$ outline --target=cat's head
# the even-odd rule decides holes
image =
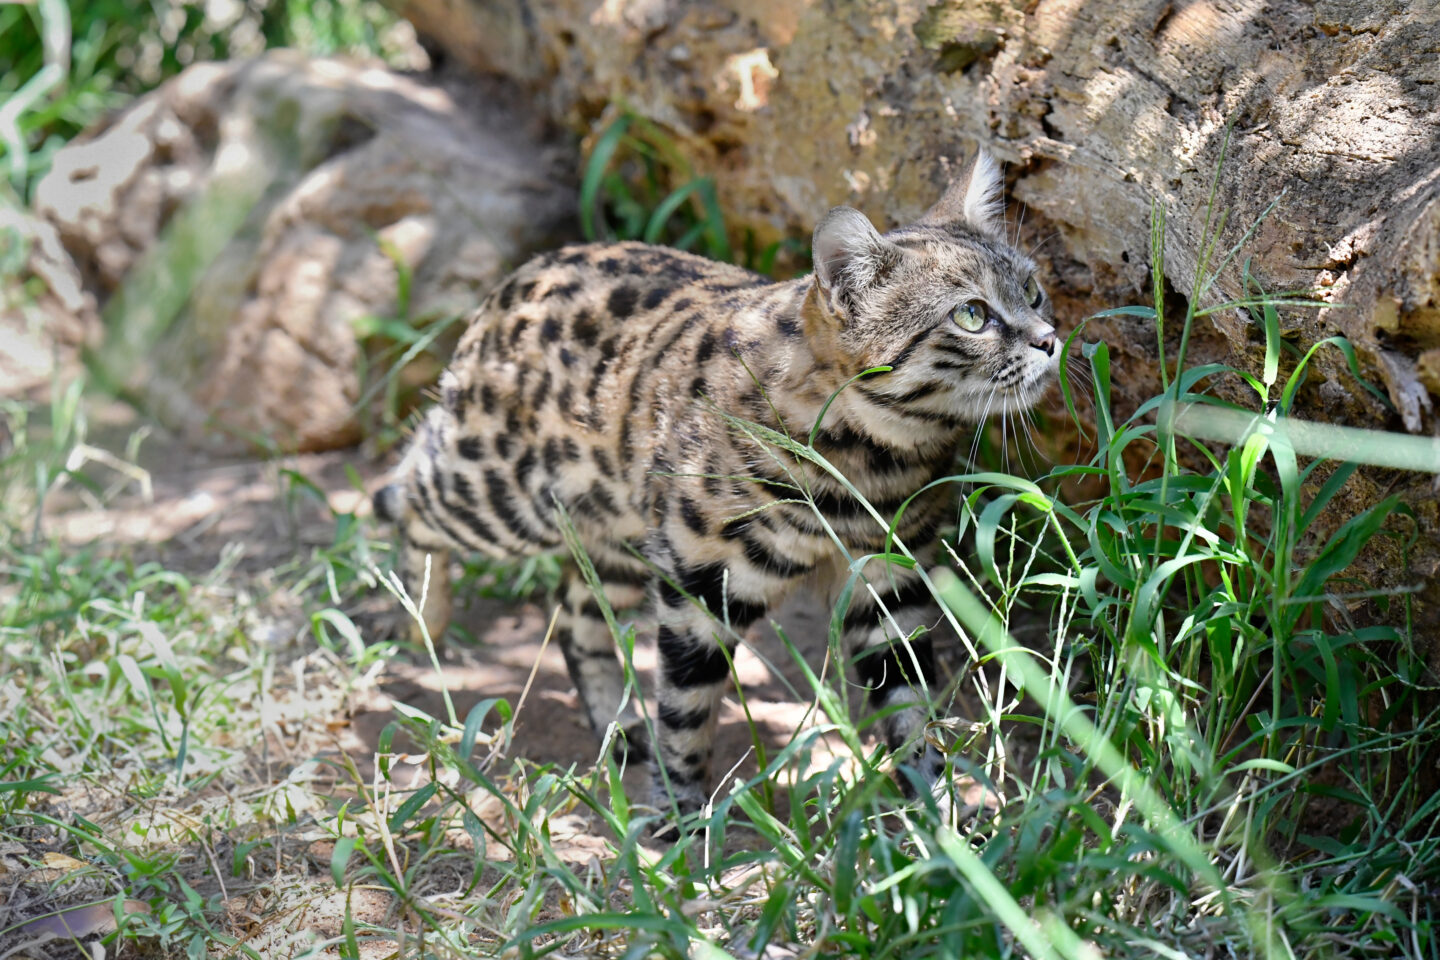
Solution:
[[[834,207],[816,226],[813,242],[817,298],[844,352],[861,368],[890,364],[894,370],[865,380],[868,393],[951,417],[978,420],[991,413],[1030,407],[1049,383],[1058,364],[1059,348],[1050,301],[1037,279],[1035,262],[1007,241],[1004,230],[1001,172],[993,159],[982,151],[935,205],[916,222],[881,235],[861,213],[849,207]]]

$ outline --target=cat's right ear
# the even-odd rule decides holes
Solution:
[[[831,309],[843,323],[854,319],[855,305],[865,292],[880,283],[898,262],[902,254],[900,249],[883,238],[863,214],[847,205],[831,209],[815,228],[812,245],[815,274],[820,290]]]
[[[1004,239],[1004,178],[1000,167],[988,152],[981,148],[963,172],[950,184],[942,198],[916,223],[944,227],[954,224],[966,224],[976,231],[995,239]]]

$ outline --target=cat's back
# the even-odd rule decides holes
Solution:
[[[643,342],[666,318],[688,312],[705,311],[738,291],[765,286],[769,280],[736,266],[671,248],[635,242],[574,244],[533,257],[497,286],[476,311],[458,347],[453,367],[470,363],[502,366],[513,363],[536,367],[542,357],[559,361],[561,369],[592,367],[606,358],[612,359],[631,341]]]
[[[442,461],[458,476],[475,475],[470,485],[483,484],[493,502],[512,500],[533,512],[537,530],[556,496],[582,520],[589,514],[629,538],[643,533],[640,504],[660,421],[693,396],[697,372],[729,358],[719,347],[698,351],[694,343],[715,327],[723,329],[747,302],[763,300],[776,284],[741,268],[665,247],[625,242],[568,246],[533,258],[500,283],[476,310],[440,383],[442,403],[427,416],[426,436],[434,447],[428,457]]]

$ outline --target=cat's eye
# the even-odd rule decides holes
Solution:
[[[956,324],[964,330],[974,333],[983,329],[990,318],[989,312],[985,304],[979,301],[969,301],[956,308],[952,315]]]
[[[1032,276],[1027,279],[1025,283],[1024,290],[1028,303],[1032,309],[1038,309],[1043,301],[1044,294],[1035,278]]]

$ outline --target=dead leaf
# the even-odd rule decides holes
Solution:
[[[58,913],[37,918],[21,925],[18,932],[33,939],[48,935],[64,939],[78,939],[112,932],[117,928],[113,901],[107,901],[84,905],[64,910]],[[122,906],[126,913],[150,913],[150,908],[145,902],[127,899]]]
[[[48,884],[56,882],[69,875],[88,868],[89,864],[64,854],[53,852],[45,852],[40,860],[44,866],[30,870],[24,878],[27,882]]]

